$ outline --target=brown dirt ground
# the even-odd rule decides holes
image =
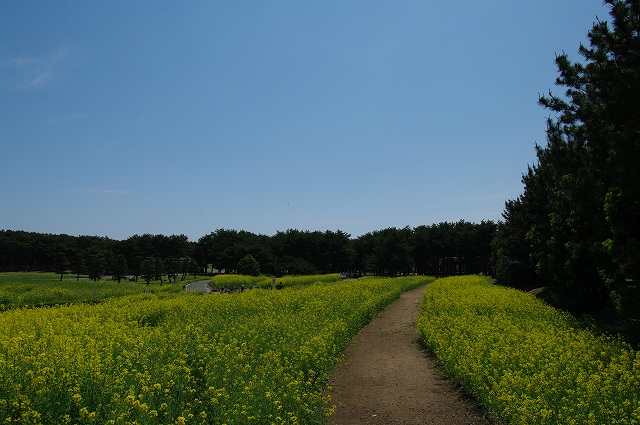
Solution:
[[[337,408],[330,420],[329,425],[386,424],[403,424],[484,425],[490,423],[456,385],[447,379],[443,372],[437,368],[436,360],[423,347],[416,330],[416,322],[421,297],[425,286],[402,294],[400,299],[389,306],[361,330],[345,353],[345,357],[329,380],[331,401]]]

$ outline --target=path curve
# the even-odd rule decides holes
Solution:
[[[416,321],[419,309],[419,303],[425,286],[403,293],[399,300],[391,304],[362,329],[345,352],[345,357],[329,380],[331,401],[336,407],[335,414],[330,418],[329,425],[390,424],[400,424],[485,425],[489,423],[469,402],[464,400],[461,392],[436,366],[436,362],[423,348],[416,330]]]
[[[209,284],[210,280],[202,280],[204,281],[199,281],[186,285],[185,290],[192,291],[199,291],[205,294],[207,294],[211,293],[211,289],[208,284]]]

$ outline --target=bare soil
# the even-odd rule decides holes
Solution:
[[[329,380],[331,401],[337,408],[330,420],[329,425],[386,424],[405,424],[482,425],[490,423],[456,384],[446,378],[445,374],[438,368],[436,359],[427,352],[420,341],[416,328],[420,300],[425,286],[402,294],[400,299],[389,306],[360,331],[346,352],[344,359]]]

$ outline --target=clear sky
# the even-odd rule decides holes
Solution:
[[[521,175],[535,159],[535,143],[544,145],[547,111],[537,105],[538,95],[555,89],[555,54],[565,51],[574,59],[596,17],[608,20],[608,9],[598,0],[330,1],[36,1],[0,0],[0,229],[103,236],[121,240],[136,234],[185,234],[193,241],[221,227],[269,235],[286,230],[341,230],[355,237],[374,230],[462,220],[500,220],[505,201],[522,193]]]

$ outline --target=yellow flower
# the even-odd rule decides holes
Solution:
[[[256,422],[283,423],[272,419],[287,411],[301,423],[312,423],[322,401],[323,379],[338,361],[339,355],[362,325],[379,310],[397,298],[404,289],[420,285],[432,279],[421,277],[390,279],[366,278],[345,284],[339,282],[339,275],[282,278],[289,291],[248,291],[230,296],[194,297],[181,291],[108,297],[100,304],[79,304],[53,308],[7,311],[0,315],[0,376],[19,377],[0,389],[6,402],[1,407],[16,409],[32,418],[35,413],[29,401],[37,399],[39,405],[56,405],[51,398],[60,393],[67,394],[74,412],[88,402],[80,394],[91,394],[91,404],[81,412],[84,422],[118,423],[175,422],[178,411],[184,423],[215,421],[222,423],[242,423],[254,417]],[[101,293],[123,287],[105,283],[99,289]],[[99,415],[89,409],[100,405]],[[262,285],[258,277],[252,284]],[[140,286],[131,284],[134,291]],[[41,412],[43,417],[51,412]]]

